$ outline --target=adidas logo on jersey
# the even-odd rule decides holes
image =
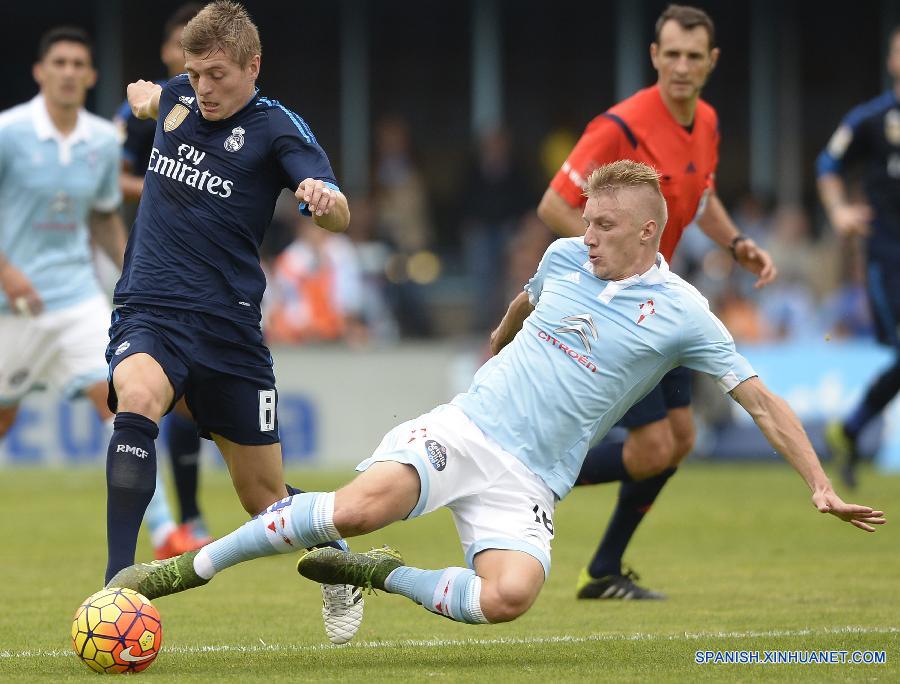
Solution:
[[[189,107],[192,105],[195,99],[194,97],[180,96],[179,101],[183,104]]]

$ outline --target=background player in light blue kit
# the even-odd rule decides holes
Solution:
[[[22,398],[31,390],[51,384],[70,397],[82,394],[90,398],[103,422],[111,422],[112,415],[107,406],[107,367],[103,358],[111,308],[95,275],[91,246],[91,237],[121,269],[125,242],[125,230],[117,211],[121,198],[118,183],[120,150],[114,125],[84,110],[86,94],[96,81],[89,36],[77,27],[58,27],[42,36],[33,73],[41,92],[30,101],[0,113],[0,282],[5,296],[0,298],[0,437],[6,434],[14,423]]]
[[[284,499],[234,532],[200,550],[167,561],[131,566],[112,578],[109,586],[133,588],[152,598],[205,584],[215,573],[242,561],[357,535],[446,506],[452,511],[469,567],[424,570],[404,565],[396,553],[383,548],[359,555],[328,548],[312,550],[297,564],[300,574],[320,582],[350,583],[402,594],[435,613],[469,624],[514,620],[533,604],[549,571],[554,506],[573,486],[590,441],[608,430],[673,367],[683,365],[709,374],[751,414],[772,445],[801,475],[811,490],[814,506],[869,532],[885,521],[882,512],[841,501],[825,475],[797,417],[784,401],[769,392],[734,346],[732,338],[695,289],[671,272],[657,249],[667,213],[655,170],[634,161],[619,161],[596,170],[588,180],[584,238],[558,239],[546,252],[536,274],[512,304],[491,341],[498,354],[478,370],[468,391],[445,405],[389,431],[373,455],[356,468],[364,472],[338,492],[302,494]]]

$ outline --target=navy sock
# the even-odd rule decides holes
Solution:
[[[844,423],[844,429],[848,437],[855,440],[868,422],[883,411],[886,406],[900,391],[900,358],[898,358],[893,365],[880,375],[869,388],[863,400]]]
[[[107,528],[108,562],[105,578],[105,584],[120,570],[134,563],[137,535],[146,509],[153,495],[156,484],[156,458],[154,441],[159,431],[157,424],[150,419],[136,413],[120,412],[114,420],[114,429],[108,449],[106,468],[107,490]]]
[[[589,485],[617,481],[628,482],[633,481],[626,469],[623,458],[624,442],[620,441],[613,442],[603,442],[593,447],[588,451],[575,485]]]
[[[620,488],[619,496],[615,510],[600,545],[588,568],[588,573],[596,579],[611,574],[621,574],[621,562],[625,549],[640,523],[667,481],[675,472],[676,468],[670,468],[655,476],[641,481],[623,483]]]
[[[200,447],[200,438],[194,422],[173,412],[167,419],[167,445],[171,458],[173,470],[173,478],[177,494],[182,523],[201,517],[197,498],[198,486],[198,466]]]

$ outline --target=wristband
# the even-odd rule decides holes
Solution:
[[[743,234],[737,234],[732,240],[729,246],[729,249],[734,260],[737,260],[736,251],[736,247],[739,242],[749,240],[750,238]]]

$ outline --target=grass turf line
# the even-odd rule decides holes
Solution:
[[[298,675],[328,681],[408,679],[588,680],[645,681],[765,679],[818,681],[877,678],[883,681],[900,680],[900,635],[896,608],[900,607],[898,536],[891,524],[869,536],[812,509],[803,482],[784,467],[692,465],[672,480],[638,535],[628,557],[650,587],[669,593],[671,600],[659,603],[575,602],[572,591],[578,570],[589,559],[617,492],[613,485],[578,490],[557,509],[552,576],[534,608],[520,620],[506,625],[472,627],[441,620],[398,596],[367,596],[367,615],[356,647],[325,647],[317,588],[295,576],[293,555],[248,563],[220,575],[208,587],[155,601],[164,623],[164,652],[143,676],[167,681],[241,679],[295,680]],[[98,588],[105,560],[102,471],[6,470],[0,478],[0,494],[7,514],[1,519],[0,607],[0,679],[68,681],[95,675],[67,653],[70,618],[81,599]],[[442,512],[357,540],[354,548],[383,543],[396,545],[413,565],[434,568],[463,562],[449,514]],[[696,650],[742,650],[887,650],[886,665],[696,665]],[[224,474],[204,472],[202,500],[214,533],[223,533],[246,520]],[[887,508],[900,498],[900,478],[868,474],[855,500]],[[288,480],[304,488],[332,488],[350,474],[295,473]],[[150,557],[145,538],[138,557]]]

